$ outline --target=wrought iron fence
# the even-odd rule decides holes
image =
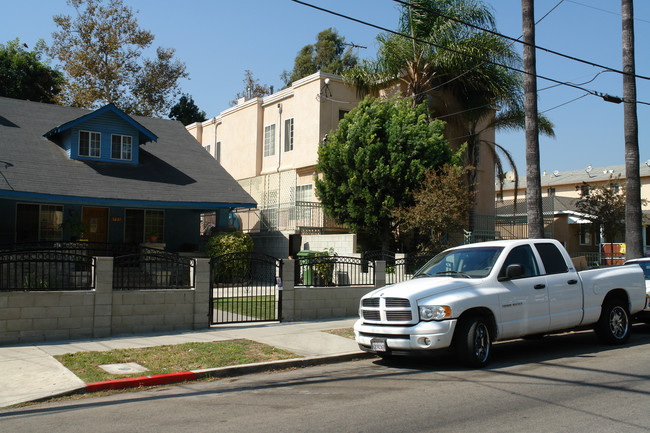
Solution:
[[[94,273],[95,259],[90,256],[72,253],[65,251],[48,250],[44,251],[16,251],[0,253],[0,291],[49,291],[72,290],[89,290],[94,288]]]
[[[215,257],[211,261],[212,276],[211,295],[211,324],[227,323],[267,321],[279,320],[282,309],[282,290],[277,289],[280,278],[282,260],[264,254],[240,252],[227,254]]]
[[[105,257],[115,257],[130,254],[134,254],[143,251],[161,251],[159,250],[142,247],[137,244],[111,243],[72,241],[45,241],[41,242],[30,242],[9,244],[0,246],[0,252],[23,251],[63,251],[67,253],[81,255]]]
[[[315,286],[319,287],[338,286],[351,286],[374,285],[375,281],[375,266],[373,261],[366,260],[354,257],[332,256],[304,257],[297,260],[295,286]]]
[[[249,230],[254,231],[300,230],[304,228],[312,229],[317,228],[321,230],[342,230],[344,227],[333,219],[325,214],[321,204],[313,202],[296,201],[292,203],[282,203],[275,205],[270,205],[260,209],[239,210],[238,214],[245,222]]]
[[[413,274],[438,253],[431,251],[429,252],[415,253],[407,254],[406,257],[395,259],[394,266],[389,266],[387,262],[386,271],[386,284],[393,284],[411,279]]]
[[[113,265],[113,290],[155,289],[187,289],[193,287],[195,271],[195,260],[190,258],[180,256],[174,253],[169,253],[157,250],[115,257]]]

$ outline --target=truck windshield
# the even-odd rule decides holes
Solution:
[[[437,255],[416,273],[413,278],[422,277],[426,277],[449,276],[461,278],[484,278],[490,273],[499,255],[503,249],[502,247],[474,247],[472,248],[463,248],[445,251]]]

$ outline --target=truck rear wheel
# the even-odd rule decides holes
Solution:
[[[615,345],[620,345],[626,343],[630,336],[630,319],[628,311],[624,301],[617,298],[605,300],[602,308],[601,315],[595,327],[595,331],[598,337],[603,343]]]
[[[478,368],[484,367],[488,362],[491,350],[491,341],[488,323],[480,316],[473,316],[462,320],[457,329],[456,342],[456,355],[459,361],[467,367]]]

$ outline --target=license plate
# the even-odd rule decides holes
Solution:
[[[386,352],[387,350],[386,339],[372,339],[371,342],[371,350],[377,352]]]

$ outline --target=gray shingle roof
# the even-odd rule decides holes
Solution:
[[[223,207],[255,207],[255,202],[226,171],[202,147],[186,130],[182,124],[176,121],[132,116],[135,120],[157,136],[159,141],[140,145],[140,163],[135,166],[102,162],[72,160],[58,144],[43,135],[55,127],[92,112],[88,110],[5,98],[0,97],[0,197],[54,196],[58,198],[85,198],[107,203],[125,201],[146,202],[155,207],[178,207],[204,209]]]

